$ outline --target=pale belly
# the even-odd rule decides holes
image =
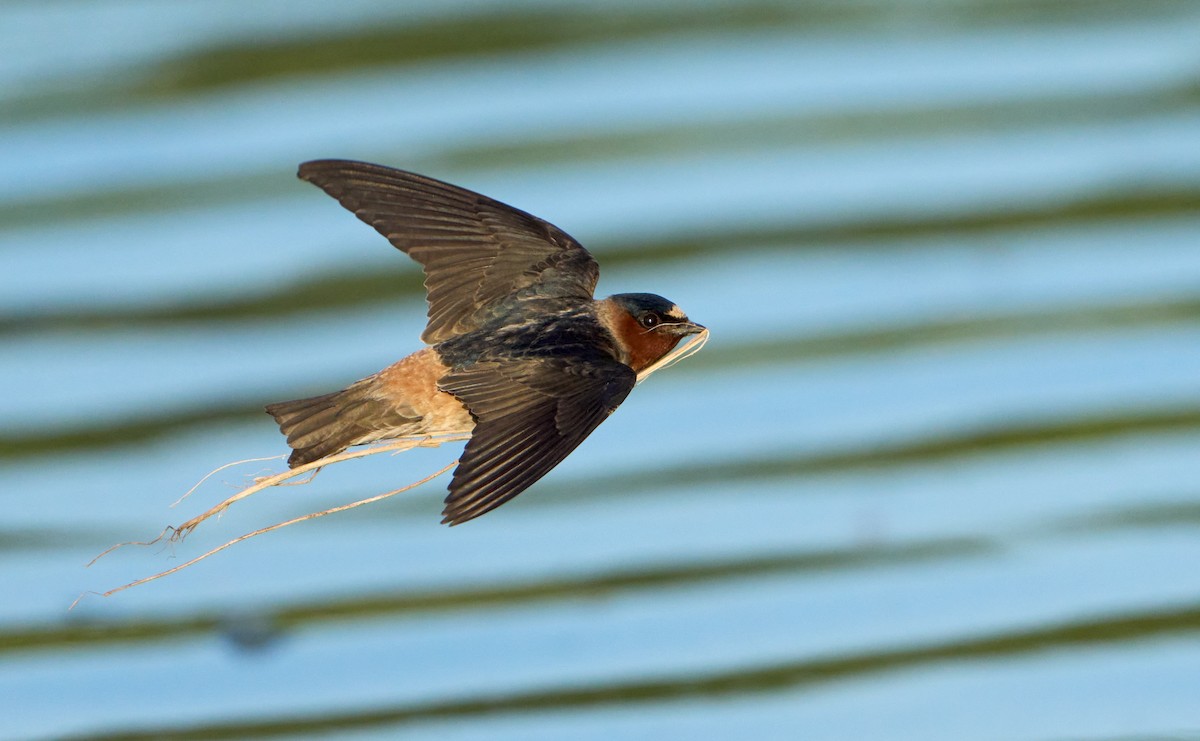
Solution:
[[[437,388],[437,381],[449,371],[432,347],[427,347],[406,357],[381,371],[377,374],[379,395],[396,408],[421,419],[420,423],[411,428],[396,431],[397,435],[426,434],[434,435],[470,432],[474,427],[474,420],[463,404],[452,395]]]

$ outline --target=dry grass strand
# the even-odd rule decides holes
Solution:
[[[174,567],[103,592],[86,592],[77,597],[68,609],[72,609],[85,595],[94,594],[105,598],[120,592],[170,575],[195,564],[238,543],[260,535],[308,520],[370,504],[395,495],[408,491],[444,474],[457,464],[456,459],[437,471],[417,481],[400,488],[349,503],[304,515],[261,528],[239,536],[211,549],[200,555]],[[137,544],[148,545],[160,542],[165,534],[175,528],[167,527],[159,537],[151,541]],[[113,545],[106,553],[118,547]],[[172,534],[171,541],[175,540],[176,535]]]
[[[418,447],[437,447],[445,443],[469,439],[471,433],[453,433],[444,435],[401,438],[377,445],[329,456],[273,475],[256,477],[253,483],[200,514],[177,526],[166,526],[156,538],[149,541],[134,541],[116,544],[104,550],[88,563],[89,567],[108,554],[127,545],[149,546],[163,542],[174,543],[181,541],[204,521],[221,514],[235,503],[263,490],[278,486],[308,484],[324,466],[386,452],[398,453]],[[434,473],[406,486],[353,502],[300,516],[243,534],[177,566],[103,592],[84,592],[67,609],[73,609],[85,595],[94,594],[104,597],[168,576],[208,558],[242,541],[301,522],[365,505],[411,490],[447,472],[457,464],[457,459]],[[709,340],[709,331],[705,329],[639,373],[636,380],[639,384],[655,372],[671,366],[699,351]],[[241,464],[279,459],[282,455],[239,460],[225,464],[208,473],[171,506],[179,504],[215,474]],[[303,474],[311,474],[303,481],[292,481]]]
[[[637,384],[641,383],[652,374],[669,367],[698,352],[708,341],[710,334],[708,329],[704,329],[699,333],[691,337],[688,342],[678,346],[654,363],[642,370],[637,376]]]

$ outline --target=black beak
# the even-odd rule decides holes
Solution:
[[[705,326],[689,321],[684,322],[665,324],[663,329],[671,334],[683,337],[697,334],[706,330]]]

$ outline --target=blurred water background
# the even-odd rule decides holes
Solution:
[[[744,738],[1091,739],[1200,738],[1200,4],[1181,1],[982,0],[671,2],[528,0],[492,2],[33,0],[0,5],[0,695],[1,737],[40,739],[311,737],[482,739]],[[454,448],[372,458],[328,469],[313,484],[255,495],[176,546],[120,550],[86,571],[82,565],[108,544],[151,536],[211,505],[280,461],[225,471],[174,510],[167,506],[217,464],[284,451],[263,403],[340,388],[415,349],[425,316],[418,268],[321,192],[293,178],[298,162],[323,156],[365,159],[422,172],[479,190],[549,219],[588,245],[602,264],[601,292],[654,291],[672,298],[714,333],[705,352],[650,380],[551,476],[497,512],[453,530],[437,525],[445,478],[405,496],[254,539],[170,578],[66,610],[74,597],[159,571],[257,526],[397,487],[454,459]]]

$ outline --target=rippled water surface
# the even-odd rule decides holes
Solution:
[[[0,6],[0,557],[0,737],[43,739],[310,737],[489,739],[735,738],[1091,739],[1200,737],[1200,6],[1190,2],[960,0],[887,2],[517,3],[52,2]],[[437,525],[445,479],[400,497],[249,540],[183,572],[113,596],[72,599],[168,568],[254,528],[409,483],[455,458],[452,446],[331,466],[311,484],[255,495],[176,545],[123,550],[82,568],[101,549],[191,517],[282,462],[257,462],[220,473],[174,510],[167,507],[207,471],[228,461],[284,452],[264,403],[337,389],[417,348],[425,314],[418,267],[295,174],[299,161],[321,157],[368,159],[449,179],[544,216],[582,240],[602,263],[601,293],[654,290],[675,300],[714,334],[704,352],[646,382],[564,465],[508,506],[457,529]]]

